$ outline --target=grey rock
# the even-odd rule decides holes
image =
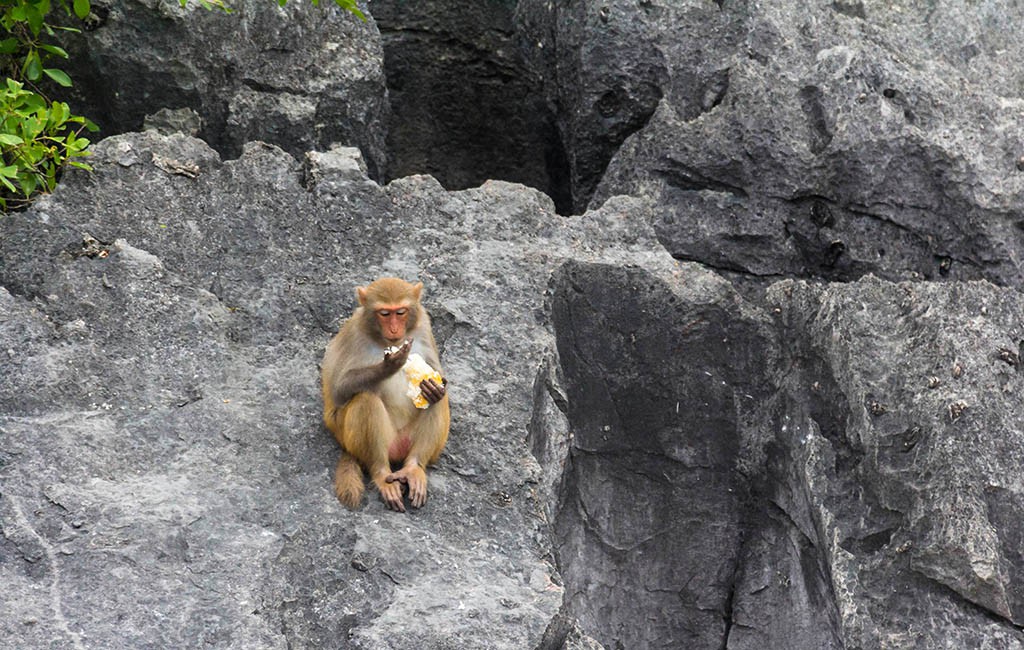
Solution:
[[[429,176],[411,176],[380,188],[366,176],[354,148],[309,153],[303,165],[277,147],[251,142],[238,160],[225,161],[199,139],[151,132],[113,137],[97,144],[93,174],[72,172],[54,194],[0,221],[0,576],[6,587],[0,630],[16,646],[281,648],[291,646],[560,649],[605,647],[784,648],[1022,647],[1020,588],[1020,366],[1024,297],[984,282],[894,283],[870,277],[848,284],[776,283],[758,307],[707,266],[674,261],[657,240],[655,206],[641,198],[615,197],[581,217],[559,217],[546,195],[503,181],[451,193]],[[427,507],[404,515],[388,512],[373,495],[354,513],[339,506],[330,488],[337,447],[322,427],[316,364],[327,341],[354,303],[353,287],[385,273],[424,279],[454,403],[452,439],[431,477]]]
[[[552,517],[554,548],[566,590],[563,616],[606,647],[787,648],[1024,647],[1019,621],[1020,459],[1020,347],[1024,337],[1024,299],[1019,292],[981,283],[891,283],[870,276],[852,284],[814,285],[786,280],[768,289],[769,314],[753,307],[719,276],[697,265],[680,265],[670,277],[635,268],[570,261],[554,273],[551,304],[559,370],[542,365],[535,385],[531,445],[542,465],[542,484]]]
[[[240,36],[225,44],[229,18],[167,4],[96,6],[102,23],[89,65],[109,65],[96,88],[129,128],[145,114],[154,130],[105,139],[95,146],[93,175],[71,170],[55,193],[0,221],[0,637],[12,647],[427,648],[651,648],[768,649],[1024,648],[1021,421],[1024,298],[1019,292],[1021,185],[1020,44],[1006,3],[898,3],[846,0],[811,7],[745,2],[548,3],[374,3],[382,33],[336,12],[245,5]],[[452,439],[430,478],[429,504],[405,515],[388,512],[372,493],[356,512],[339,507],[330,486],[338,448],[321,424],[317,364],[327,341],[354,305],[353,288],[384,274],[423,279],[454,402]],[[503,152],[525,181],[556,194],[558,164],[569,169],[576,218],[556,215],[567,199],[503,181],[452,192],[502,170]],[[396,109],[394,172],[435,171],[377,185],[385,170],[383,50]],[[212,146],[188,136],[194,109]],[[465,81],[487,86],[483,96],[467,95]]]
[[[238,160],[224,162],[201,140],[151,131],[106,139],[95,146],[94,174],[74,173],[30,210],[0,218],[0,482],[0,578],[5,586],[0,635],[14,647],[184,647],[519,648],[536,646],[562,605],[563,588],[555,568],[538,488],[541,472],[525,444],[537,367],[554,343],[543,305],[551,271],[567,259],[634,261],[670,271],[672,260],[657,246],[643,202],[617,199],[586,218],[558,218],[549,199],[535,190],[496,181],[464,192],[447,192],[431,177],[411,177],[381,187],[354,172],[360,161],[350,149],[310,155],[306,170],[280,148],[253,142]],[[344,510],[333,496],[330,478],[339,450],[321,423],[317,363],[330,336],[354,304],[354,287],[386,273],[424,279],[451,387],[454,421],[448,449],[431,473],[428,506],[403,516],[388,511],[372,495],[358,512]]]
[[[539,646],[538,650],[605,650],[604,646],[583,631],[576,619],[565,613],[564,608],[552,621]]]
[[[347,184],[367,182],[367,167],[358,149],[353,147],[334,146],[329,152],[308,151],[305,156],[304,173],[304,181],[306,186],[319,192],[337,190],[342,192]]]
[[[545,97],[558,108],[557,123],[567,153],[572,199],[575,211],[585,210],[611,160],[625,140],[648,123],[664,96],[688,121],[719,103],[728,81],[728,60],[743,37],[741,10],[723,11],[719,3],[642,1],[638,2],[550,2],[546,0],[523,0],[517,3],[516,21],[524,48],[535,69],[543,72]]]
[[[85,33],[66,36],[66,47],[72,55],[66,66],[75,82],[75,109],[95,120],[106,135],[141,129],[145,117],[163,109],[191,109],[203,118],[202,138],[227,157],[238,157],[245,143],[255,139],[277,144],[299,160],[309,149],[328,149],[333,143],[359,147],[375,177],[386,165],[385,140],[388,109],[380,35],[371,17],[365,22],[327,2],[318,8],[304,2],[290,2],[280,8],[277,3],[249,0],[230,3],[233,14],[203,9],[196,0],[183,7],[175,0],[103,0],[96,2]]]
[[[203,121],[200,115],[190,108],[172,109],[163,108],[151,115],[147,115],[143,121],[143,130],[155,130],[164,135],[179,133],[196,137],[203,130]]]
[[[559,123],[570,159],[574,203],[595,206],[614,194],[648,196],[659,205],[658,234],[675,258],[702,262],[719,269],[768,278],[802,276],[847,280],[871,273],[891,279],[984,279],[1019,286],[1022,236],[1019,224],[1023,190],[1019,69],[1012,65],[1022,50],[1012,26],[1019,22],[1019,8],[992,1],[966,7],[958,3],[831,2],[812,6],[790,3],[719,2],[665,3],[654,0],[635,3],[520,3],[523,38],[535,38],[539,63],[559,71],[547,93],[560,102]]]
[[[781,322],[793,339],[782,361],[781,390],[768,418],[772,438],[763,440],[772,500],[828,559],[825,563],[834,592],[843,647],[1024,647],[1020,627],[1021,615],[1019,523],[1022,510],[1020,449],[1021,413],[1017,398],[1023,380],[1018,359],[1024,306],[1020,292],[985,283],[889,283],[870,277],[852,284],[821,287],[789,281],[774,285],[768,296],[779,308]]]
[[[733,587],[741,556],[748,487],[737,462],[745,421],[767,394],[760,378],[769,355],[776,351],[769,320],[748,310],[726,280],[696,265],[680,266],[673,276],[659,278],[646,269],[566,263],[554,276],[553,319],[565,383],[571,436],[554,524],[555,545],[566,590],[566,606],[585,630],[606,647],[721,648],[731,625]]]

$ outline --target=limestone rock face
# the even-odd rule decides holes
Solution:
[[[722,10],[718,3],[645,1],[637,2],[550,2],[546,0],[521,0],[517,5],[517,23],[523,35],[523,47],[542,74],[545,95],[558,109],[558,126],[566,148],[572,198],[575,210],[582,211],[587,207],[611,159],[628,137],[644,127],[649,121],[664,97],[689,120],[717,105],[728,86],[728,59],[742,39],[742,17]]]
[[[239,160],[224,162],[200,140],[151,132],[109,138],[95,147],[95,174],[71,173],[56,192],[27,211],[0,218],[0,364],[0,466],[2,526],[0,574],[6,589],[0,625],[12,647],[35,648],[58,642],[70,647],[331,647],[518,648],[537,645],[561,606],[563,591],[535,489],[541,473],[524,444],[537,365],[554,344],[544,306],[549,276],[566,259],[644,262],[669,270],[674,262],[657,246],[644,203],[623,198],[585,220],[558,218],[548,197],[522,186],[497,182],[451,194],[430,177],[412,177],[381,187],[368,178],[354,149],[310,154],[304,167],[276,146],[249,144]],[[431,474],[428,505],[406,515],[390,513],[372,492],[358,512],[340,507],[331,488],[338,447],[322,426],[317,365],[325,345],[355,303],[354,288],[384,274],[423,279],[451,391],[454,424],[446,452]]]
[[[547,500],[569,613],[605,647],[787,648],[1024,647],[1019,628],[1019,524],[1022,507],[1019,390],[1024,300],[1019,292],[985,283],[891,283],[871,277],[846,285],[817,286],[786,280],[770,287],[768,312],[754,308],[717,275],[695,265],[683,265],[668,283],[641,269],[570,262],[555,273],[552,301],[559,373],[541,370],[530,443],[543,466],[563,468]]]
[[[567,417],[572,435],[554,515],[555,542],[566,589],[566,604],[584,628],[609,647],[721,647],[731,625],[732,591],[741,558],[748,498],[747,482],[737,470],[743,423],[765,394],[761,378],[766,356],[774,351],[768,320],[747,312],[727,281],[696,264],[682,267],[668,283],[643,269],[573,263],[564,265],[554,277],[553,316],[568,408]]]
[[[838,0],[829,3],[667,2],[371,2],[380,22],[360,23],[333,8],[246,1],[231,18],[172,2],[96,3],[95,29],[78,42],[81,99],[127,132],[94,145],[93,173],[71,170],[53,194],[0,219],[0,637],[14,648],[482,648],[543,650],[682,648],[717,650],[1024,649],[1024,408],[1024,294],[1021,274],[1024,173],[1020,8],[1011,3]],[[452,401],[452,436],[430,479],[427,505],[404,515],[387,511],[372,490],[357,511],[340,507],[331,486],[339,448],[322,425],[318,365],[325,345],[355,305],[354,288],[386,274],[423,281]]]
[[[385,138],[388,109],[380,36],[371,17],[365,22],[327,2],[318,8],[307,2],[290,2],[285,5],[257,0],[229,1],[234,13],[203,9],[197,0],[182,7],[177,0],[101,0],[93,4],[93,13],[83,34],[67,37],[71,57],[67,66],[79,95],[75,108],[96,121],[107,135],[141,129],[145,117],[166,109],[193,109],[205,123],[200,135],[226,157],[238,157],[245,142],[260,140],[276,144],[301,160],[306,151],[340,144],[359,147],[374,177],[386,166]]]
[[[987,1],[967,8],[960,3],[833,2],[807,6],[801,3],[709,2],[664,3],[654,0],[634,3],[520,3],[524,31],[537,41],[537,56],[559,72],[548,93],[564,106],[558,121],[568,148],[576,206],[595,205],[616,194],[649,195],[661,205],[656,229],[673,256],[755,276],[807,276],[850,280],[869,272],[889,279],[978,278],[1019,285],[1022,238],[1019,215],[1024,187],[1020,77],[1021,40],[1014,35],[1021,8]]]
[[[1021,447],[1021,415],[1016,396],[1021,388],[1020,347],[1024,341],[1021,293],[986,283],[888,283],[870,277],[854,284],[815,287],[799,282],[782,282],[770,289],[770,300],[779,306],[781,323],[794,336],[782,364],[802,369],[781,374],[782,400],[773,410],[776,433],[773,444],[789,448],[771,464],[772,499],[799,525],[813,525],[822,548],[831,548],[831,576],[847,647],[911,647],[915,646],[1019,647],[1021,614],[1019,516],[1024,507],[1020,455],[1011,451]],[[935,627],[907,622],[945,620],[940,634]]]

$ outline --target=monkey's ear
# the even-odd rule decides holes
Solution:
[[[361,305],[365,306],[368,296],[368,292],[366,287],[356,287],[356,295],[358,300]]]
[[[423,282],[417,282],[412,288],[412,293],[415,299],[419,302],[423,287]]]

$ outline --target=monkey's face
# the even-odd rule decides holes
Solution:
[[[382,338],[392,344],[405,340],[407,328],[410,310],[408,306],[402,305],[386,306],[378,306],[374,311],[381,334]]]

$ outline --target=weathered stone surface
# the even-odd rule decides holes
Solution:
[[[411,177],[382,188],[361,174],[352,149],[312,155],[305,169],[278,148],[254,143],[235,161],[224,162],[199,140],[150,132],[108,138],[96,146],[95,174],[71,174],[55,193],[26,212],[0,218],[0,482],[0,578],[5,586],[0,635],[14,647],[184,647],[519,648],[536,646],[563,601],[541,505],[534,492],[541,473],[524,445],[536,368],[555,343],[544,312],[545,289],[552,270],[567,258],[673,265],[658,249],[642,202],[614,201],[586,218],[558,218],[548,197],[525,187],[499,183],[450,194],[430,177]],[[383,273],[423,278],[451,385],[454,423],[448,449],[430,476],[430,502],[407,516],[388,512],[375,497],[354,513],[337,504],[330,481],[338,449],[321,425],[317,362],[339,319],[354,306],[353,287]]]
[[[774,431],[760,463],[767,468],[770,498],[826,559],[844,647],[883,648],[922,647],[1022,648],[1020,523],[1024,500],[1021,458],[1020,349],[1024,336],[1024,300],[1019,292],[983,282],[892,284],[870,277],[853,284],[822,287],[796,282],[777,283],[768,293],[792,342],[784,348],[777,400],[765,419]]]
[[[607,647],[721,648],[731,622],[732,592],[741,551],[748,489],[744,477],[737,473],[742,422],[764,397],[765,383],[756,381],[775,347],[767,318],[748,314],[727,281],[695,264],[682,267],[666,281],[643,269],[569,263],[554,276],[553,314],[572,434],[554,526],[556,550],[566,589],[567,607],[586,630]]]
[[[237,157],[246,141],[260,140],[279,145],[299,160],[310,149],[325,149],[336,143],[359,147],[373,176],[381,173],[386,164],[385,141],[388,105],[380,37],[371,16],[366,23],[326,1],[318,8],[307,2],[289,2],[283,7],[261,0],[231,2],[232,14],[206,10],[195,0],[182,7],[177,0],[100,0],[93,4],[93,14],[83,35],[67,37],[67,49],[73,54],[66,67],[76,81],[76,109],[98,122],[106,135],[141,129],[144,117],[165,108],[191,108],[203,118],[202,138],[227,157]]]
[[[381,187],[369,180],[354,148],[309,153],[302,165],[276,147],[255,143],[228,163],[197,139],[149,131],[100,142],[93,175],[76,173],[32,210],[0,219],[0,514],[0,576],[9,592],[0,612],[3,635],[18,647],[181,647],[272,648],[300,646],[553,649],[599,647],[789,648],[1022,647],[1020,579],[1020,366],[1024,297],[983,282],[895,284],[870,277],[847,285],[776,284],[767,292],[768,310],[751,305],[715,272],[696,264],[674,262],[657,241],[651,204],[622,196],[581,217],[560,218],[542,193],[503,182],[451,193],[430,177],[412,177]],[[337,448],[320,423],[316,363],[338,320],[352,308],[352,287],[384,273],[424,278],[455,406],[452,438],[432,478],[428,506],[404,516],[389,512],[373,497],[356,513],[339,507],[330,488]]]
[[[142,130],[155,130],[165,135],[177,133],[198,137],[203,128],[203,121],[200,115],[190,108],[172,109],[163,108],[151,115],[145,116]]]
[[[609,163],[624,141],[647,124],[663,97],[669,96],[673,106],[690,120],[720,102],[728,83],[728,59],[742,39],[741,18],[713,3],[700,1],[672,2],[645,0],[638,2],[552,2],[545,0],[521,0],[517,5],[517,22],[524,48],[544,82],[544,94],[558,110],[557,121],[567,154],[573,205],[577,211],[585,210]]]
[[[0,639],[17,648],[521,648],[548,650],[647,647],[747,650],[783,649],[1024,648],[1021,357],[1024,353],[1024,298],[1019,292],[1021,186],[1021,43],[1006,3],[841,1],[812,6],[742,2],[549,3],[526,0],[510,3],[375,3],[389,52],[403,173],[421,164],[455,186],[500,173],[556,194],[497,181],[453,193],[429,176],[406,177],[381,188],[384,90],[378,33],[340,14],[246,5],[243,20],[148,1],[138,12],[97,4],[100,39],[90,62],[107,65],[96,91],[157,130],[100,142],[91,175],[77,172],[29,211],[0,217]],[[352,288],[384,273],[423,279],[452,392],[454,427],[423,510],[388,513],[372,494],[357,512],[341,509],[330,490],[337,447],[320,423],[317,363],[327,340],[354,304]],[[556,215],[558,165],[569,165],[575,209],[598,205],[579,218]],[[309,124],[359,130],[359,139],[309,130]],[[215,148],[182,134],[198,127]]]
[[[969,6],[951,2],[834,2],[807,6],[801,3],[709,2],[664,3],[656,0],[634,3],[521,3],[525,37],[538,36],[542,61],[560,71],[548,93],[561,101],[560,123],[573,173],[573,196],[577,207],[619,194],[644,195],[659,204],[658,235],[675,257],[757,276],[811,276],[850,280],[869,272],[892,279],[986,278],[1001,284],[1019,285],[1023,238],[1019,224],[1024,198],[1022,101],[1019,82],[1022,47],[1014,26],[1021,21],[1020,8],[993,1]]]
[[[554,274],[552,308],[558,350],[538,373],[530,443],[542,466],[559,566],[566,588],[565,610],[604,647],[787,648],[1024,647],[1019,608],[1021,465],[1020,349],[1024,336],[1024,296],[983,282],[895,284],[869,277],[853,284],[821,286],[782,281],[768,290],[777,327],[713,273],[691,264],[664,278],[636,269],[571,262]],[[654,323],[671,323],[663,334]]]

